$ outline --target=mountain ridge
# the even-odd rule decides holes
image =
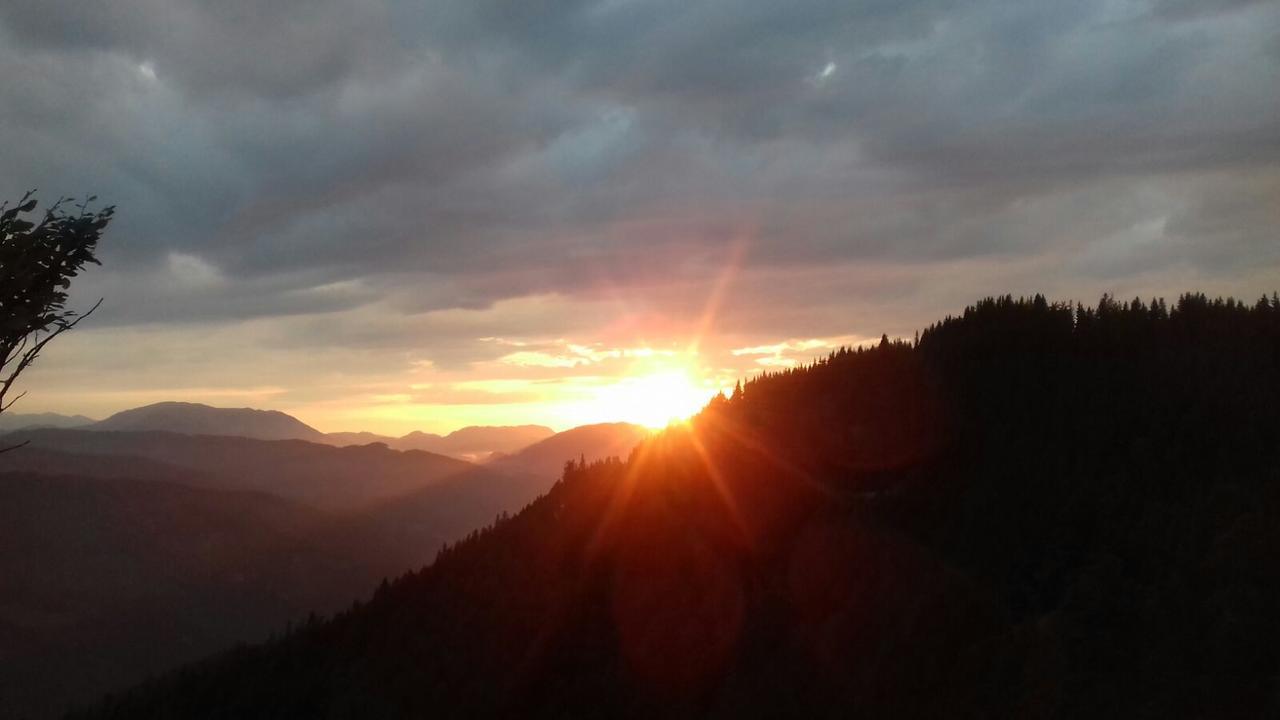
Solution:
[[[643,440],[653,434],[651,430],[639,425],[623,422],[582,425],[561,432],[509,454],[493,458],[486,466],[496,469],[557,478],[567,461],[573,459],[585,459],[591,461],[612,457],[626,457]]]
[[[98,431],[159,431],[197,435],[237,436],[260,440],[300,440],[319,441],[325,436],[322,432],[281,411],[249,408],[225,408],[190,402],[164,401],[122,411],[92,425],[91,429]]]
[[[47,428],[72,428],[90,425],[98,421],[83,415],[67,415],[49,412],[43,413],[19,413],[5,412],[0,414],[0,432],[6,432],[24,429]]]
[[[83,455],[135,456],[195,471],[190,479],[212,489],[264,491],[323,509],[349,511],[395,497],[474,468],[472,463],[424,451],[395,451],[379,445],[339,447],[297,439],[269,440],[220,435],[194,435],[161,431],[49,430],[10,432],[6,437],[13,443],[29,442],[31,448]],[[0,470],[4,467],[11,453],[0,456]]]
[[[810,366],[759,376],[693,418],[644,442],[628,459],[566,465],[561,481],[522,511],[443,549],[433,564],[378,589],[367,603],[263,645],[233,650],[72,717],[267,717],[289,714],[336,717],[357,706],[364,717],[467,716],[872,716],[903,717],[1116,716],[1259,717],[1280,711],[1273,681],[1280,669],[1280,626],[1269,609],[1280,603],[1280,570],[1267,560],[1280,550],[1275,472],[1280,466],[1280,305],[1247,305],[1189,294],[1172,307],[1103,300],[1095,310],[1006,297],[984,301],[928,328],[916,343],[882,341],[879,346],[834,352]]]
[[[387,436],[368,432],[347,432],[327,433],[322,441],[336,445],[382,443],[393,449],[402,450],[421,450],[448,455],[472,462],[482,462],[494,455],[514,452],[556,434],[551,428],[541,425],[527,424],[503,426],[467,426],[443,435],[414,430],[400,437]]]
[[[421,450],[474,462],[486,460],[490,455],[514,452],[555,434],[551,428],[533,424],[498,426],[466,426],[444,435],[413,431],[397,438],[366,431],[325,433],[282,411],[251,408],[230,408],[183,401],[163,401],[118,412],[99,422],[82,416],[62,416],[49,413],[28,416],[0,414],[0,432],[50,427],[65,428],[80,427],[97,431],[152,431],[248,438],[260,440],[301,440],[340,447],[381,443],[395,450]]]

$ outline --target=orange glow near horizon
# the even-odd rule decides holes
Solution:
[[[726,391],[738,377],[751,375],[747,359],[707,341],[714,337],[719,312],[740,269],[747,245],[745,236],[729,243],[721,269],[710,281],[704,306],[690,330],[683,333],[672,327],[669,341],[652,344],[644,337],[631,337],[618,344],[577,340],[484,337],[477,340],[509,351],[491,361],[474,366],[472,371],[489,376],[450,384],[425,380],[409,387],[413,392],[395,392],[372,397],[382,406],[361,411],[363,427],[372,418],[378,427],[442,425],[438,406],[422,401],[425,396],[444,401],[455,428],[465,424],[494,424],[494,416],[503,424],[538,423],[561,430],[597,423],[626,422],[657,430],[695,415],[718,393]],[[647,331],[667,336],[662,327],[648,327]],[[436,369],[428,363],[424,369],[429,377]],[[762,352],[778,355],[779,349],[770,347]],[[726,361],[740,366],[726,369]]]
[[[685,289],[690,312],[675,316],[654,312],[643,299],[621,292],[593,302],[585,329],[569,334],[497,334],[492,328],[538,326],[538,318],[568,318],[584,312],[572,299],[550,294],[504,300],[486,309],[433,311],[433,323],[461,336],[440,363],[428,352],[414,350],[369,371],[365,352],[338,349],[318,360],[273,356],[260,377],[194,377],[176,365],[127,386],[103,387],[97,374],[68,378],[56,376],[38,390],[43,406],[28,410],[83,414],[99,419],[139,405],[170,400],[283,411],[323,432],[369,432],[395,438],[414,431],[446,434],[467,426],[544,425],[557,432],[589,424],[627,422],[657,430],[698,413],[715,395],[764,370],[795,366],[838,346],[861,342],[860,336],[776,336],[745,333],[735,325],[726,334],[721,315],[731,299],[751,239],[748,232],[727,244],[720,258],[712,258],[703,278]],[[127,342],[145,346],[151,339],[147,333],[133,330]],[[210,340],[194,333],[182,341],[194,346]],[[475,336],[467,340],[463,329],[475,325]]]
[[[629,422],[658,430],[673,422],[686,420],[700,410],[718,390],[694,381],[686,369],[671,369],[621,378],[615,382],[601,387],[583,409],[590,416],[612,416],[623,422]]]
[[[371,396],[372,404],[336,408],[331,420],[302,416],[322,429],[358,429],[398,436],[415,429],[444,434],[467,425],[502,425],[541,424],[558,431],[589,424],[627,422],[656,430],[687,419],[701,410],[717,393],[727,391],[739,375],[708,367],[698,356],[684,351],[635,348],[623,351],[601,350],[608,358],[574,367],[535,368],[527,374],[525,368],[492,368],[506,377],[455,382],[421,383],[404,392]]]

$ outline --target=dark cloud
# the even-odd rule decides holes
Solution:
[[[266,4],[245,0],[122,0],[118,2],[85,4],[71,0],[15,0],[6,4],[5,21],[15,39],[29,48],[50,48],[71,54],[116,53],[138,63],[148,63],[158,75],[173,79],[191,96],[238,94],[261,97],[289,98],[304,95],[346,81],[359,74],[387,70],[395,61],[396,45],[387,43],[390,19],[380,3],[355,4],[344,0],[279,1]]]
[[[1161,17],[1177,20],[1184,20],[1221,14],[1243,9],[1262,4],[1268,0],[1157,0],[1154,6],[1154,14]]]
[[[920,269],[967,259],[1025,259],[1077,252],[1080,282],[1182,264],[1213,274],[1276,261],[1265,225],[1280,151],[1280,61],[1275,50],[1280,8],[1261,2],[951,2],[942,0],[787,3],[612,0],[269,3],[137,0],[103,3],[16,0],[0,7],[0,58],[10,79],[0,86],[0,144],[6,148],[5,196],[39,185],[46,194],[96,192],[120,207],[101,272],[80,291],[111,296],[110,323],[189,322],[336,313],[377,305],[393,316],[490,305],[504,299],[547,293],[591,300],[614,293],[634,297],[672,285],[702,288],[737,243],[752,271],[785,273],[892,264]],[[1098,247],[1101,238],[1128,238],[1136,226],[1166,238],[1162,258]],[[996,290],[975,280],[970,295]],[[818,302],[797,289],[795,302]]]

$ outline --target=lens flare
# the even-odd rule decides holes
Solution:
[[[687,370],[671,369],[638,376],[625,377],[598,390],[593,404],[603,412],[619,419],[652,428],[661,428],[671,423],[684,420],[701,410],[717,390],[694,382]]]

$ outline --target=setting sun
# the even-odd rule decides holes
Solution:
[[[612,384],[601,388],[592,403],[599,411],[615,416],[620,420],[654,428],[661,428],[672,422],[686,419],[699,411],[717,390],[694,382],[687,370],[676,369],[623,378]]]

